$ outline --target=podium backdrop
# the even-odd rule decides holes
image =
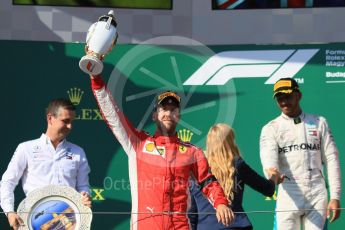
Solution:
[[[155,127],[151,119],[152,101],[157,92],[167,89],[177,91],[182,97],[182,121],[177,130],[190,130],[193,134],[191,142],[204,148],[206,135],[210,125],[220,122],[234,126],[237,141],[244,159],[257,171],[262,175],[262,169],[259,156],[259,137],[262,126],[280,114],[272,97],[272,84],[280,77],[294,77],[300,84],[303,95],[302,106],[305,112],[320,114],[327,118],[340,151],[341,168],[344,173],[345,126],[342,120],[345,116],[344,102],[345,76],[345,43],[336,44],[257,46],[205,46],[201,44],[192,46],[178,46],[174,45],[156,46],[146,44],[134,45],[119,45],[106,57],[103,75],[120,107],[135,125],[152,133]],[[70,97],[77,107],[77,117],[73,130],[68,139],[84,148],[91,167],[90,182],[92,186],[93,206],[94,215],[92,226],[96,229],[129,229],[129,215],[123,212],[130,212],[131,204],[127,157],[122,149],[102,119],[91,91],[89,77],[79,69],[78,62],[84,54],[84,44],[69,44],[44,42],[0,41],[1,55],[2,88],[0,92],[2,103],[0,117],[2,121],[0,175],[4,172],[17,145],[23,141],[38,138],[46,128],[44,110],[49,100],[56,97]],[[244,201],[245,211],[274,211],[275,202],[246,187]],[[256,229],[273,229],[273,213],[250,213],[249,216]],[[335,224],[328,224],[328,229],[340,229],[345,223],[344,214]],[[23,195],[20,184],[16,190],[16,208]],[[8,225],[5,216],[0,216],[0,229],[7,229]],[[103,212],[122,212],[118,214]]]

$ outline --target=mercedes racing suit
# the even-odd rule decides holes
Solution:
[[[119,110],[111,95],[106,89],[103,80],[99,76],[92,79],[92,89],[102,114],[109,127],[122,146],[129,158],[128,163],[131,191],[132,202],[131,229],[149,230],[162,229],[180,229],[184,230],[189,229],[189,224],[186,213],[190,199],[189,192],[189,177],[192,174],[197,182],[201,185],[203,191],[215,208],[220,204],[228,205],[228,202],[219,184],[208,170],[209,166],[202,150],[190,144],[183,142],[175,136],[161,136],[157,133],[151,137],[145,132],[136,130],[133,126]]]
[[[264,169],[275,167],[281,172],[279,173],[287,175],[284,181],[278,188],[276,222],[278,230],[299,229],[301,224],[305,225],[305,229],[323,229],[326,217],[327,199],[327,192],[323,175],[323,163],[327,167],[327,171],[330,190],[330,199],[340,199],[341,188],[340,181],[340,171],[338,153],[334,140],[325,118],[319,116],[302,113],[298,118],[290,118],[282,113],[281,115],[264,126],[261,133],[260,142],[260,155],[262,164]]]

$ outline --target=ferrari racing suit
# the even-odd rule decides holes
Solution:
[[[338,151],[332,135],[325,118],[319,116],[302,113],[298,118],[291,118],[282,113],[281,115],[264,126],[261,133],[260,142],[260,155],[263,168],[266,169],[273,167],[277,168],[281,173],[286,175],[284,182],[278,186],[278,191],[276,213],[277,230],[300,229],[300,224],[304,225],[306,230],[311,229],[323,229],[326,217],[327,199],[327,192],[323,172],[323,163],[327,168],[328,179],[330,190],[330,199],[340,199],[341,188],[340,179],[340,171]]]
[[[154,230],[177,229],[185,230],[190,228],[186,212],[188,208],[188,199],[190,202],[189,189],[189,180],[191,173],[197,182],[201,185],[203,191],[215,208],[220,204],[228,205],[228,201],[225,196],[221,187],[209,171],[209,167],[202,150],[188,143],[183,142],[175,136],[162,136],[157,133],[152,136],[143,131],[136,130],[119,109],[113,99],[111,95],[107,90],[103,81],[99,76],[92,79],[92,89],[104,119],[128,156],[128,164],[131,189],[132,204],[131,229],[136,230]]]

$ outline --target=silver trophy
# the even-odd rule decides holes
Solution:
[[[117,30],[117,23],[115,19],[113,10],[110,10],[108,14],[100,17],[98,21],[91,25],[88,31],[86,39],[86,45],[85,49],[87,54],[80,59],[79,65],[82,71],[91,75],[97,75],[101,73],[103,69],[103,65],[102,61],[105,57],[112,49],[115,45],[117,40],[118,35]]]
[[[89,230],[91,229],[92,215],[91,209],[83,204],[82,195],[73,188],[68,186],[53,185],[49,185],[44,187],[33,190],[27,196],[19,205],[17,211],[19,217],[23,220],[24,224],[19,227],[19,230],[48,229],[60,229]]]

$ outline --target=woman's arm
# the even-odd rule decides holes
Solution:
[[[240,177],[243,182],[248,185],[255,190],[266,196],[270,197],[274,194],[275,190],[275,185],[273,181],[272,180],[268,180],[258,174],[248,165],[247,165],[241,158],[237,164],[237,169]]]

